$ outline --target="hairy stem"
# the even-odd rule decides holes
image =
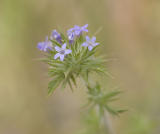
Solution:
[[[116,134],[116,133],[113,128],[112,122],[110,118],[109,114],[106,110],[104,113],[104,119],[103,119],[106,130],[108,133],[109,134]]]

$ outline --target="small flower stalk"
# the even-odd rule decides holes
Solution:
[[[103,45],[96,41],[96,37],[92,36],[88,36],[88,24],[87,24],[83,26],[78,26],[76,25],[68,30],[65,34],[57,32],[57,30],[53,30],[51,36],[47,37],[45,41],[38,43],[37,48],[41,51],[45,52],[46,56],[43,61],[47,63],[50,67],[48,73],[52,79],[48,85],[48,95],[52,94],[58,87],[65,88],[67,84],[72,89],[78,86],[77,79],[80,78],[86,87],[86,92],[88,95],[88,102],[87,106],[96,111],[98,106],[98,116],[100,119],[105,116],[105,112],[109,113],[113,115],[118,115],[125,110],[118,110],[111,107],[110,104],[112,101],[116,100],[117,96],[122,92],[118,91],[112,91],[108,92],[103,88],[101,86],[97,80],[95,83],[91,76],[94,73],[98,75],[106,75],[105,63],[105,59],[101,58],[103,56],[96,56],[97,50],[98,52],[98,47]]]

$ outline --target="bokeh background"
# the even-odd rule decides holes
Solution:
[[[118,134],[160,134],[160,1],[156,0],[0,0],[0,134],[74,134],[81,129],[81,114],[83,111],[80,106],[86,102],[85,91],[81,89],[77,89],[72,93],[68,88],[63,91],[59,89],[50,97],[47,96],[47,86],[49,79],[47,75],[47,66],[36,59],[42,57],[42,53],[37,50],[36,46],[39,41],[43,41],[46,35],[49,35],[53,29],[59,29],[64,31],[76,24],[80,25],[89,24],[89,30],[94,34],[97,30],[101,31],[97,35],[97,39],[101,44],[101,51],[109,58],[114,59],[107,63],[108,70],[115,78],[108,78],[105,82],[112,87],[117,87],[124,91],[116,105],[117,106],[129,109],[130,110],[117,118],[113,117],[112,121],[114,128]]]

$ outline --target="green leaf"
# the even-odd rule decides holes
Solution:
[[[61,81],[55,80],[54,80],[50,82],[48,86],[49,91],[48,89],[48,95],[50,95],[54,92],[52,91],[56,91],[54,90],[59,86],[60,82]]]
[[[68,42],[68,40],[63,33],[60,33],[61,36],[63,40]]]
[[[70,80],[71,79],[68,79],[68,83],[72,92],[73,92],[73,88],[71,83]]]
[[[118,112],[107,105],[105,105],[106,110],[110,113],[114,115],[118,115]]]
[[[61,44],[54,40],[49,40],[53,43],[54,47],[56,45],[60,47],[61,47]]]
[[[60,73],[56,76],[58,77],[56,77],[51,81],[49,82],[48,87],[49,91],[48,89],[48,95],[51,95],[56,88],[60,85],[61,81],[65,78],[63,73]]]
[[[127,110],[117,110],[118,113],[123,113],[129,111]]]
[[[104,95],[104,99],[107,100],[111,99],[116,96],[120,94],[121,93],[123,92],[120,91],[113,91],[109,93],[107,93]]]
[[[72,76],[70,76],[72,81],[77,88],[77,86],[76,81],[73,74],[70,75]]]

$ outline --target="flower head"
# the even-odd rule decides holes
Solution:
[[[47,39],[43,42],[39,42],[37,46],[37,47],[40,51],[44,51],[45,52],[49,50],[52,50],[52,45],[51,41],[48,40],[48,37],[45,38]]]
[[[74,42],[75,34],[73,30],[75,29],[72,28],[68,30],[67,33],[69,41],[69,44],[72,44]]]
[[[72,52],[72,50],[68,49],[66,49],[66,44],[67,43],[63,44],[61,48],[57,46],[55,46],[55,50],[58,52],[54,57],[54,59],[58,59],[56,58],[60,57],[60,60],[63,61],[65,56],[66,55]]]
[[[96,41],[96,37],[92,37],[92,39],[88,36],[86,36],[86,42],[83,43],[82,46],[87,47],[88,47],[88,48],[90,52],[93,48],[94,47],[100,44],[95,42]]]
[[[62,44],[62,39],[60,34],[55,30],[52,31],[51,39],[54,39],[61,44]]]
[[[83,32],[88,32],[88,28],[87,30],[88,24],[85,25],[81,27],[76,25],[74,27],[74,31],[76,36],[80,36],[82,33]]]
[[[78,37],[84,32],[88,32],[88,28],[87,30],[88,24],[85,25],[81,27],[77,25],[76,25],[72,28],[67,31],[68,39],[69,39],[69,43],[72,44],[73,43],[76,36]]]

